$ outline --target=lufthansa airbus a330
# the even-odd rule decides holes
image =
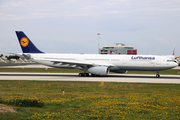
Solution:
[[[125,73],[129,70],[150,71],[157,71],[156,77],[160,77],[159,72],[160,71],[170,69],[175,67],[178,66],[177,62],[174,60],[170,58],[165,56],[149,55],[123,55],[93,54],[67,54],[45,53],[39,50],[31,41],[22,31],[16,31],[16,34],[23,52],[22,54],[17,54],[17,55],[38,63],[48,66],[59,68],[62,68],[79,69],[84,71],[78,75],[81,76],[89,76],[89,72],[92,76],[101,76],[108,75],[110,71],[111,72],[120,73]]]

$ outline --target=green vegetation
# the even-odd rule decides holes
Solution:
[[[45,68],[0,68],[0,72],[24,72],[39,73],[78,73],[82,72],[81,70],[71,69],[64,69],[54,68],[50,68],[46,70]],[[172,69],[168,70],[165,70],[160,72],[160,74],[165,75],[180,75],[180,70],[178,69]],[[156,74],[156,71],[128,71],[127,75],[128,74]],[[115,73],[111,73],[109,74],[113,74]]]
[[[26,107],[43,107],[44,106],[44,102],[40,100],[36,99],[13,99],[11,100],[1,100],[0,102],[5,104],[17,106]]]
[[[160,74],[169,75],[180,75],[180,70],[178,69],[172,69],[168,70],[160,71]],[[128,74],[156,74],[156,71],[128,71],[127,75]]]
[[[0,68],[0,72],[24,72],[39,73],[76,73],[83,72],[81,70],[73,69],[64,69],[54,68],[50,68],[46,70],[45,68]]]
[[[37,73],[78,73],[82,72],[81,70],[71,69],[64,69],[54,68],[50,68],[46,70],[45,68],[0,68],[0,72],[30,72],[34,73],[32,72]],[[168,70],[165,70],[160,72],[160,74],[173,75],[180,75],[180,70],[178,69],[172,69]],[[156,74],[156,71],[128,71],[127,75],[128,74]],[[111,74],[113,74],[112,72]]]
[[[43,119],[47,120],[58,119],[65,119],[63,120],[72,119],[84,119],[88,120],[101,119],[109,120],[126,119],[166,119],[180,119],[180,84],[148,84],[126,83],[111,83],[105,82],[102,87],[99,82],[66,82],[52,81],[54,82],[46,81],[0,81],[0,99],[1,103],[5,104],[9,104],[8,101],[15,100],[38,100],[42,101],[45,105],[41,108],[35,107],[22,107],[17,105],[13,105],[17,113],[4,113],[0,115],[0,119],[5,120],[28,120],[39,120]]]
[[[0,62],[0,64],[14,64],[9,62],[8,63]]]

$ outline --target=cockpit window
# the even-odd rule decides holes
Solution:
[[[175,60],[167,60],[167,62],[178,62]]]
[[[167,62],[174,62],[174,60],[167,60]]]

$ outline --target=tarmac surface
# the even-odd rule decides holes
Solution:
[[[161,77],[160,78],[156,78],[155,75],[134,74],[111,74],[107,76],[97,77],[80,77],[79,78],[78,73],[16,73],[4,72],[0,72],[0,80],[30,80],[47,81],[83,81],[100,82],[120,82],[137,83],[165,83],[180,84],[180,75],[161,75]]]
[[[40,64],[32,62],[29,63],[25,62],[23,63],[19,63],[5,64],[0,64],[0,68],[53,68],[51,67]],[[172,68],[175,69],[180,69],[180,66],[176,66],[178,67]]]
[[[5,72],[0,72],[0,80],[29,80],[48,81],[83,81],[104,82],[120,82],[139,83],[165,83],[180,84],[180,75],[161,75],[160,78],[156,78],[156,75],[144,74],[111,74],[107,76],[97,77],[80,77],[79,78],[78,73],[23,73]],[[51,68],[40,64],[34,63],[15,63],[13,64],[0,64],[0,67],[3,68]],[[173,69],[180,69],[180,66],[177,67]]]

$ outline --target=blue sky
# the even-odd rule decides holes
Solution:
[[[100,33],[100,47],[117,43],[123,43],[132,46],[138,50],[138,54],[150,54],[165,55],[172,54],[173,47],[176,45],[175,55],[180,57],[180,1],[178,0],[97,0],[99,1],[89,0],[86,1],[82,0],[32,0],[0,0],[0,53],[7,52],[21,52],[21,50],[16,36],[14,31],[24,31],[25,33],[39,49],[45,52],[60,53],[81,53],[96,54],[98,47],[98,38],[97,33]]]

